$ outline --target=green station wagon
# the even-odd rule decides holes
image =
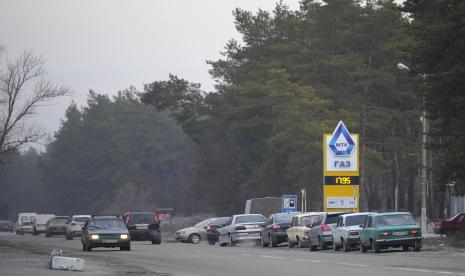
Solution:
[[[386,249],[389,247],[402,247],[404,251],[409,249],[409,247],[413,247],[414,251],[420,251],[422,236],[420,227],[415,222],[411,214],[407,212],[393,212],[389,213],[372,213],[367,216],[360,232],[360,248],[361,252],[365,252],[371,248],[376,254],[382,249]]]

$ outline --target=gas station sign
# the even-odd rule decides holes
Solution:
[[[359,138],[358,134],[350,134],[344,123],[340,121],[332,134],[324,134],[323,145],[324,177],[324,185],[323,189],[324,195],[324,211],[359,211]]]

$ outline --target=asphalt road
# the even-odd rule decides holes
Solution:
[[[376,254],[370,252],[362,254],[358,251],[346,253],[329,251],[317,252],[310,252],[306,249],[290,249],[285,245],[275,248],[262,248],[249,244],[241,244],[235,247],[227,247],[211,246],[205,243],[196,245],[171,242],[164,242],[160,245],[153,245],[147,242],[132,242],[132,250],[128,252],[111,249],[95,249],[91,252],[83,252],[79,239],[68,241],[62,236],[46,238],[42,235],[37,237],[29,235],[19,236],[7,233],[0,233],[0,275],[68,275],[75,274],[80,276],[91,275],[156,275],[199,276],[222,275],[242,276],[253,275],[355,275],[387,275],[391,276],[400,275],[465,275],[465,250],[425,250],[420,252],[393,250]],[[47,268],[50,251],[54,248],[63,249],[65,256],[80,257],[85,259],[85,272],[52,271]]]

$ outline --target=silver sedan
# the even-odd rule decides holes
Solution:
[[[175,232],[175,236],[176,240],[183,242],[189,242],[195,244],[199,243],[201,240],[206,238],[206,229],[203,227],[205,226],[217,218],[210,218],[200,222],[193,226],[186,228],[181,229]]]
[[[219,229],[219,245],[224,246],[229,244],[231,246],[235,246],[237,242],[249,241],[253,241],[257,244],[260,244],[261,239],[260,232],[266,221],[266,219],[263,215],[259,214],[243,214],[239,215],[233,215],[230,220],[230,224],[224,227]]]

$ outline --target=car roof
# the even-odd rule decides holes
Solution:
[[[240,216],[256,216],[254,215],[264,216],[261,214],[235,214],[237,215],[232,215],[237,217]]]
[[[307,213],[303,213],[294,215],[294,217],[298,217],[299,218],[311,215],[319,215],[323,213],[326,213],[324,212],[305,212]]]
[[[361,215],[368,215],[373,213],[371,212],[362,212],[358,213],[351,213],[343,214],[340,216],[344,217],[347,217]]]
[[[91,216],[91,219],[106,219],[113,218],[122,219],[119,216],[115,215],[95,215]]]
[[[51,219],[68,219],[71,217],[65,216],[56,216]]]
[[[91,215],[74,215],[71,217],[76,218],[88,217],[87,218],[91,217]]]
[[[413,215],[409,212],[386,212],[380,213],[374,212],[376,213],[370,213],[374,215],[374,216],[389,215],[398,215],[402,214]]]

